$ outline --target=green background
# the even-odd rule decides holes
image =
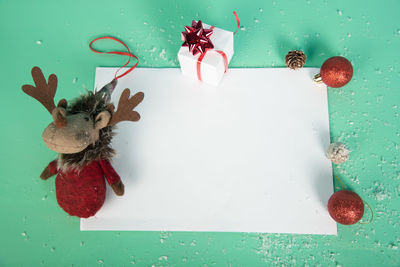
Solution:
[[[0,266],[127,266],[133,264],[163,266],[252,266],[275,265],[321,266],[400,266],[400,181],[399,158],[400,130],[399,124],[400,100],[400,55],[400,1],[265,1],[157,1],[153,0],[135,1],[12,1],[0,0],[0,72],[2,84],[2,102],[1,161],[2,181],[0,188]],[[346,56],[354,65],[354,75],[352,81],[342,89],[329,89],[330,124],[332,141],[343,141],[352,151],[347,162],[334,168],[334,173],[340,177],[347,187],[358,193],[373,209],[376,218],[371,224],[344,226],[338,225],[338,236],[323,236],[255,233],[114,232],[79,232],[79,219],[70,217],[58,207],[55,197],[54,179],[44,182],[39,179],[39,174],[47,163],[55,157],[55,153],[46,148],[41,139],[41,132],[50,120],[49,113],[34,100],[23,94],[20,88],[22,84],[31,83],[30,69],[36,65],[41,67],[46,75],[56,73],[60,79],[56,100],[63,98],[70,99],[87,89],[91,90],[94,83],[94,72],[96,66],[119,66],[125,62],[125,57],[94,54],[88,48],[89,41],[95,37],[110,35],[121,38],[140,59],[140,67],[179,67],[176,57],[181,42],[180,33],[194,18],[233,31],[236,26],[232,10],[238,11],[243,26],[235,37],[235,55],[229,67],[284,67],[284,55],[291,49],[302,49],[308,56],[306,66],[319,67],[328,58],[335,55]],[[96,47],[103,49],[117,47],[105,42]],[[367,210],[364,220],[368,220],[371,213]]]

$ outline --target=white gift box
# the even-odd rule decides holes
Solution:
[[[233,32],[228,31],[215,27],[213,29],[213,34],[209,37],[214,46],[213,50],[208,50],[200,64],[201,80],[204,82],[217,86],[223,77],[225,70],[225,61],[222,55],[214,50],[222,51],[226,54],[228,65],[234,53],[233,40]],[[197,61],[201,54],[199,53],[195,56],[190,52],[188,47],[184,47],[182,46],[178,53],[178,58],[181,70],[184,75],[189,76],[195,79],[198,79]],[[212,26],[203,23],[203,29],[208,29]]]

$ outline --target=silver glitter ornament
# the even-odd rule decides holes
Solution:
[[[337,142],[338,143],[334,143],[330,144],[326,153],[327,157],[334,163],[336,164],[340,164],[348,160],[349,156],[349,152],[350,152],[343,143]]]

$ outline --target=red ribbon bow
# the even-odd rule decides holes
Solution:
[[[189,51],[195,55],[199,53],[203,54],[209,49],[213,49],[214,47],[209,37],[213,34],[213,26],[209,29],[204,29],[201,19],[197,22],[193,20],[192,22],[192,26],[185,26],[185,32],[182,32],[182,41],[185,41],[181,46],[189,47]]]

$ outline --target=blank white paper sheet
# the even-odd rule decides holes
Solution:
[[[311,79],[320,69],[306,68],[296,71],[278,68],[242,69],[229,69],[219,87],[210,86],[182,75],[179,69],[158,69],[139,68],[119,80],[111,99],[116,106],[123,88],[130,88],[133,93],[143,91],[146,97],[136,109],[141,115],[141,121],[119,123],[112,146],[119,152],[112,163],[125,185],[125,195],[118,198],[108,186],[105,204],[93,218],[81,219],[81,230],[184,231],[292,233],[307,234],[337,234],[337,227],[327,211],[327,200],[333,193],[332,166],[324,154],[330,143],[327,89],[325,85],[316,85]],[[96,68],[95,88],[99,89],[112,80],[117,68]]]

